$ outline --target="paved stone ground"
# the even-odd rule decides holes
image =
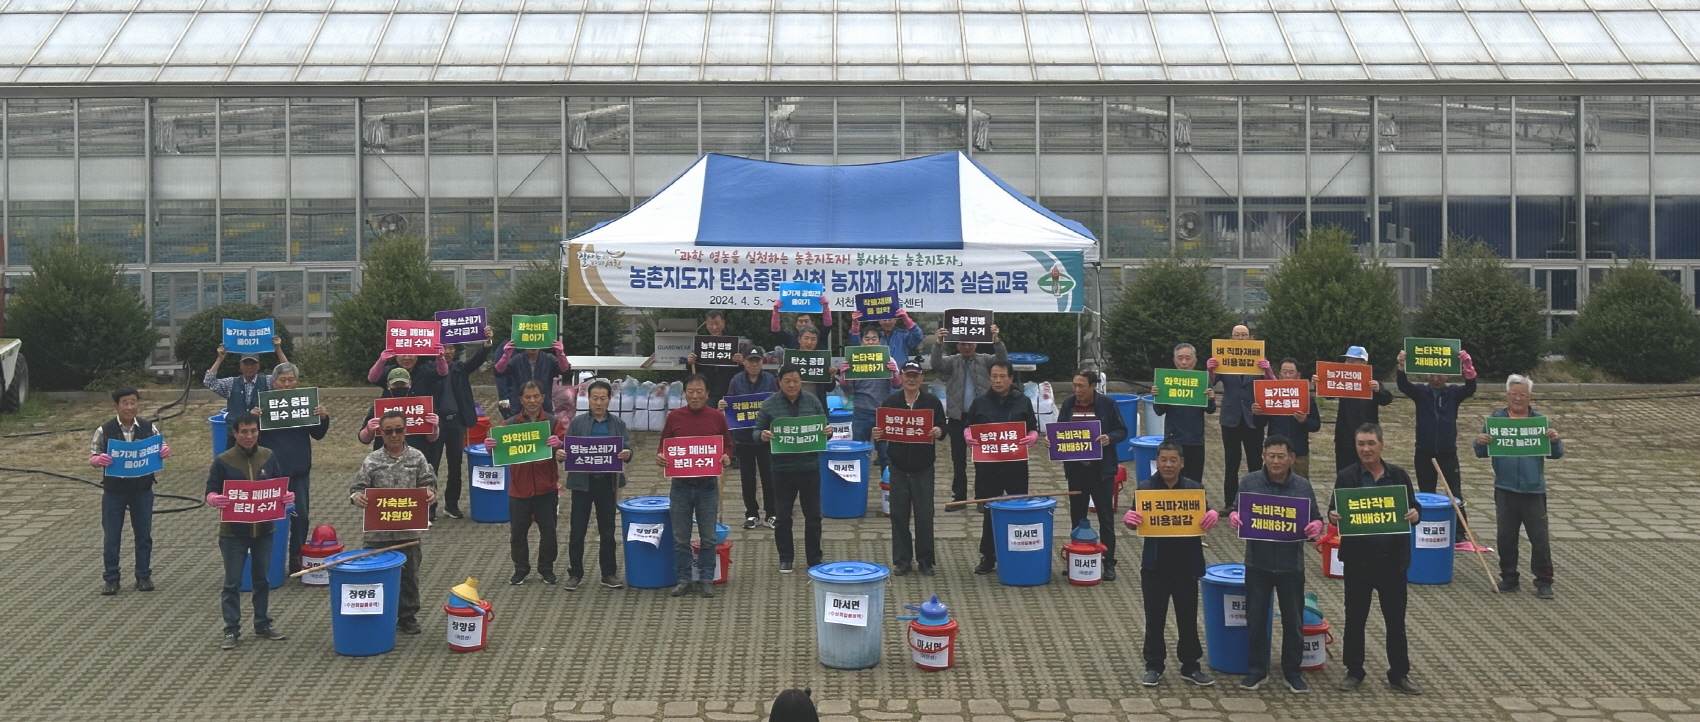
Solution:
[[[768,531],[736,529],[732,582],[713,600],[667,598],[662,591],[583,589],[573,594],[531,582],[510,588],[505,526],[444,519],[429,535],[422,579],[427,634],[402,638],[395,652],[365,660],[333,653],[325,591],[292,583],[272,595],[273,614],[290,639],[274,643],[247,636],[233,653],[219,651],[219,564],[210,509],[156,516],[155,593],[98,597],[100,554],[97,490],[71,480],[0,470],[0,609],[0,719],[452,719],[457,720],[758,719],[776,690],[807,685],[831,720],[1413,720],[1700,720],[1700,633],[1690,612],[1699,543],[1690,521],[1700,509],[1692,471],[1700,462],[1700,407],[1692,397],[1578,403],[1543,388],[1539,404],[1568,440],[1569,458],[1550,465],[1559,599],[1546,603],[1525,592],[1497,597],[1474,559],[1460,557],[1453,585],[1411,588],[1411,648],[1423,698],[1405,698],[1376,683],[1348,696],[1332,689],[1342,670],[1334,647],[1326,671],[1308,674],[1314,691],[1302,697],[1280,688],[1241,693],[1227,674],[1215,688],[1195,689],[1170,674],[1155,690],[1138,686],[1142,615],[1135,571],[1101,587],[1011,588],[973,574],[978,514],[940,513],[940,574],[893,579],[888,587],[882,665],[859,673],[829,670],[816,663],[811,591],[805,574],[778,575]],[[106,403],[59,403],[46,418],[0,420],[0,434],[76,429],[38,436],[0,438],[0,466],[37,468],[96,478],[84,464],[88,430],[109,412]],[[337,421],[318,451],[316,522],[335,524],[346,540],[357,537],[357,516],[339,498],[362,452],[352,435],[367,393],[327,394]],[[963,626],[956,669],[921,673],[908,662],[896,607],[937,592]],[[498,612],[488,650],[464,656],[447,652],[438,604],[468,574],[480,577]],[[198,497],[210,451],[205,419],[218,405],[197,395],[187,414],[164,423],[175,451],[159,490]],[[827,521],[827,558],[887,561],[889,524],[876,517]],[[1391,459],[1410,458],[1410,404],[1401,400],[1387,411]],[[1466,499],[1491,498],[1486,462],[1465,459]],[[1333,623],[1343,620],[1340,582],[1310,575]],[[1210,535],[1209,562],[1237,561],[1241,550],[1225,526]],[[627,497],[664,489],[653,467],[640,465]],[[1044,462],[1034,463],[1035,490],[1060,489],[1061,471]],[[1582,397],[1693,393],[1692,387],[1581,392]],[[1220,451],[1212,439],[1206,483],[1220,494]],[[1370,674],[1380,680],[1379,621],[1371,620]],[[1472,424],[1491,409],[1491,391],[1464,409]],[[143,406],[150,412],[171,398],[150,393]],[[1124,556],[1136,559],[1137,542],[1124,537]],[[727,517],[740,514],[736,500],[722,500]],[[653,435],[639,435],[639,450],[653,449]]]

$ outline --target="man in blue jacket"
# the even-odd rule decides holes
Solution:
[[[732,429],[732,431],[746,514],[743,528],[752,529],[759,523],[770,529],[776,526],[774,484],[769,445],[756,438],[753,427]],[[746,344],[740,350],[744,373],[733,375],[724,396],[739,396],[778,393],[777,377],[763,369],[764,349]],[[725,412],[727,404],[723,397],[717,404],[718,410]],[[757,490],[758,474],[761,494],[758,501]],[[765,508],[767,512],[765,517],[760,510]]]
[[[1415,402],[1416,436],[1414,467],[1419,491],[1434,494],[1438,480],[1434,464],[1438,462],[1453,496],[1462,499],[1460,469],[1457,452],[1457,414],[1462,402],[1473,396],[1477,390],[1476,373],[1471,357],[1467,351],[1459,351],[1464,385],[1451,385],[1444,374],[1429,374],[1425,385],[1420,388],[1410,382],[1405,371],[1406,354],[1401,350],[1397,357],[1397,384],[1400,391]]]
[[[1537,596],[1542,599],[1553,599],[1553,569],[1548,525],[1544,462],[1546,458],[1558,459],[1564,457],[1564,447],[1559,435],[1549,425],[1547,435],[1551,445],[1551,456],[1494,456],[1492,461],[1495,477],[1495,494],[1499,555],[1502,579],[1497,587],[1502,593],[1519,590],[1518,553],[1519,526],[1526,528],[1531,547],[1531,570],[1535,577]],[[1544,418],[1529,406],[1534,382],[1525,376],[1513,374],[1506,381],[1506,407],[1492,412],[1494,418]],[[1475,439],[1474,450],[1477,458],[1487,458],[1491,438],[1484,429]]]
[[[1207,405],[1203,407],[1154,404],[1156,413],[1166,418],[1164,429],[1164,440],[1178,445],[1182,448],[1183,462],[1182,477],[1197,480],[1202,478],[1205,461],[1204,430],[1205,414],[1217,412],[1216,396],[1214,388],[1206,388]],[[1193,370],[1196,365],[1196,350],[1191,344],[1181,343],[1174,348],[1174,369],[1179,370]],[[1136,470],[1140,475],[1147,470]]]
[[[1090,505],[1096,504],[1101,539],[1106,548],[1102,580],[1107,582],[1116,580],[1115,479],[1119,466],[1115,446],[1127,438],[1127,427],[1113,399],[1104,394],[1095,393],[1101,377],[1097,371],[1081,369],[1072,379],[1073,395],[1058,404],[1058,422],[1099,421],[1101,434],[1094,440],[1103,455],[1097,460],[1064,462],[1063,466],[1069,489],[1083,493],[1069,497],[1071,526],[1077,526],[1088,514]]]
[[[906,309],[900,307],[897,311],[896,317],[878,321],[879,345],[886,345],[890,351],[890,358],[900,366],[919,354],[919,348],[923,340],[923,332],[916,322],[909,316]],[[852,312],[851,333],[859,338],[861,331],[860,312]]]

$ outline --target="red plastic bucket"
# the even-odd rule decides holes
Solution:
[[[1098,585],[1102,581],[1103,557],[1108,548],[1100,543],[1085,544],[1072,541],[1062,547],[1062,556],[1068,579],[1071,584],[1082,586]]]
[[[918,619],[910,623],[908,634],[908,643],[914,661],[918,668],[927,671],[940,671],[951,668],[954,663],[954,646],[959,629],[956,621],[952,620],[943,625],[922,625]]]
[[[329,558],[344,551],[344,546],[339,542],[332,542],[327,544],[310,542],[301,546],[301,564],[304,569],[322,565]],[[327,569],[301,575],[300,580],[304,585],[324,587],[329,585],[329,573]]]
[[[728,581],[731,559],[732,541],[728,540],[716,547],[717,559],[714,574],[713,584],[724,584]],[[690,542],[693,554],[700,552],[700,539]],[[698,572],[693,565],[692,570],[692,581],[700,581]]]
[[[490,622],[494,619],[493,609],[488,599],[478,602],[479,607],[460,606],[452,604],[444,604],[444,610],[447,615],[447,642],[451,651],[461,653],[482,650],[487,642]]]
[[[1339,546],[1340,538],[1337,527],[1330,524],[1315,544],[1321,555],[1322,572],[1327,578],[1343,579],[1343,564],[1339,558]]]
[[[1307,671],[1319,671],[1324,668],[1327,657],[1327,645],[1331,645],[1333,641],[1330,623],[1324,620],[1314,625],[1308,624],[1303,626],[1303,636],[1301,669]]]

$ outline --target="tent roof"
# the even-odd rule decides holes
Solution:
[[[1016,191],[959,151],[886,163],[838,166],[797,165],[706,154],[659,193],[627,214],[578,236],[575,240],[605,244],[694,242],[698,246],[837,248],[948,249],[1003,247],[1030,250],[1082,250],[1095,257],[1096,240],[1084,226],[1060,217]]]

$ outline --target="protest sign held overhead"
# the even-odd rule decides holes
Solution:
[[[234,319],[222,319],[222,340],[227,352],[239,354],[274,352],[272,339],[275,334],[273,319],[263,319],[252,321],[246,321]]]
[[[386,350],[399,355],[436,355],[439,351],[440,345],[438,339],[441,329],[441,323],[434,321],[388,320],[386,324]]]
[[[1156,369],[1154,373],[1153,394],[1155,404],[1204,407],[1208,406],[1207,388],[1208,384],[1208,372],[1199,371],[1166,369]]]
[[[1373,397],[1374,392],[1371,382],[1374,368],[1366,364],[1340,363],[1318,361],[1316,365],[1317,395],[1324,398],[1349,398],[1368,399]]]
[[[897,311],[902,307],[898,292],[894,290],[859,294],[855,297],[856,310],[861,313],[860,320],[864,322],[896,318]]]
[[[993,312],[988,310],[966,309],[952,309],[946,311],[941,323],[945,331],[944,342],[963,343],[993,343],[991,328],[993,324]]]
[[[780,283],[781,310],[786,312],[809,313],[822,313],[821,298],[824,292],[824,286],[818,283],[796,282]]]
[[[482,341],[485,337],[484,330],[488,323],[487,315],[484,308],[472,308],[447,311],[439,311],[434,314],[440,328],[439,340],[443,344],[453,344]]]
[[[1212,356],[1218,363],[1214,371],[1218,374],[1251,375],[1262,376],[1264,372],[1257,363],[1265,358],[1265,342],[1261,340],[1246,340],[1214,339],[1212,343]]]
[[[1457,339],[1416,338],[1407,336],[1404,340],[1405,358],[1405,369],[1408,374],[1433,374],[1462,375],[1461,352],[1461,342]]]
[[[558,319],[555,314],[537,315],[524,315],[514,314],[511,320],[511,341],[517,349],[546,349],[551,347],[557,339],[558,329]]]

